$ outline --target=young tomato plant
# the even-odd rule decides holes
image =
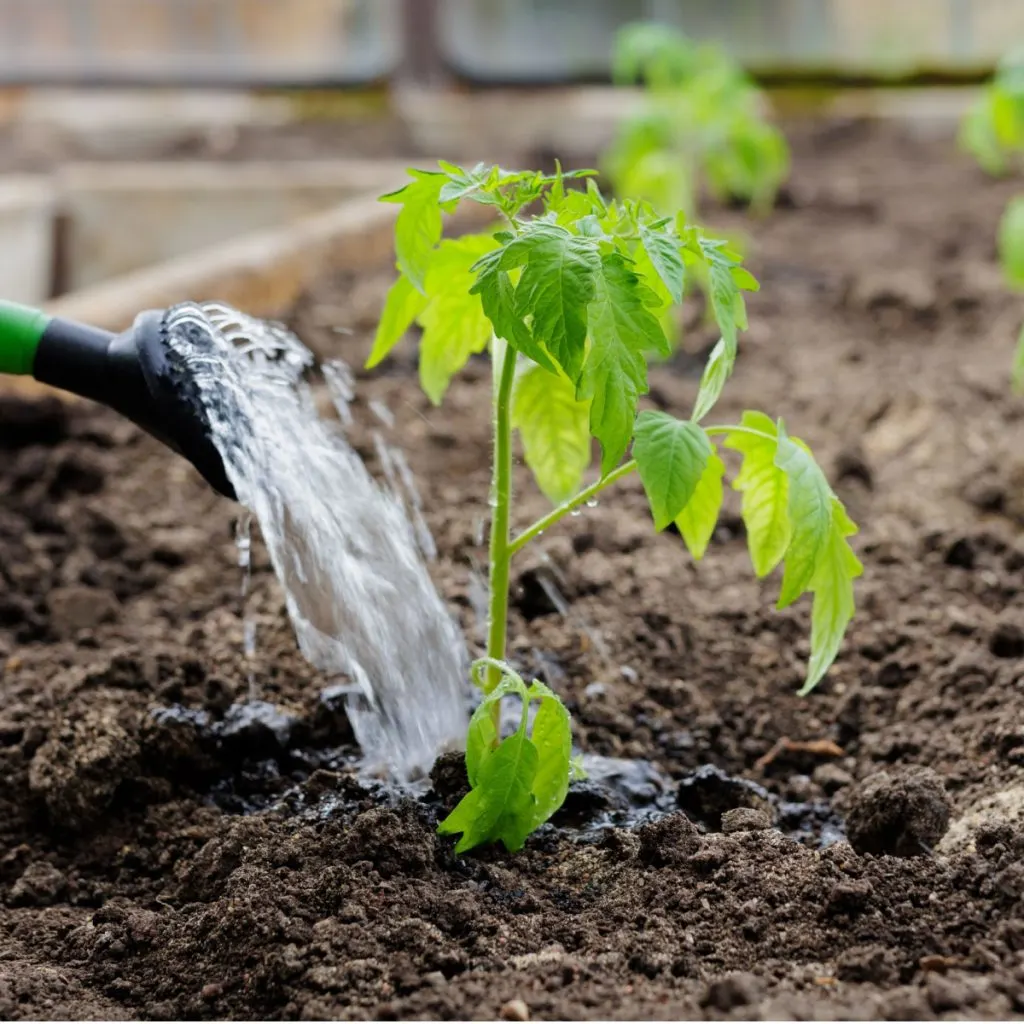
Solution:
[[[960,146],[973,155],[983,169],[993,175],[1003,175],[1020,167],[1024,151],[1024,52],[1018,51],[1001,60],[993,79],[963,120],[960,132]],[[1001,219],[998,238],[1000,259],[1005,279],[1013,290],[1024,293],[1024,195],[1018,195],[1009,202]],[[1024,390],[1024,327],[1018,339],[1013,366],[1014,385],[1019,390]]]
[[[779,608],[813,593],[811,653],[803,694],[817,684],[833,661],[854,608],[853,580],[862,570],[846,539],[856,530],[806,445],[762,412],[746,412],[738,424],[705,425],[735,364],[738,332],[747,325],[742,291],[758,287],[732,250],[680,216],[662,217],[646,201],[605,201],[588,172],[548,175],[481,166],[468,170],[443,162],[438,171],[411,170],[412,183],[383,199],[402,205],[395,225],[398,278],[388,294],[368,366],[382,361],[415,321],[421,328],[419,367],[422,387],[439,404],[450,381],[474,353],[490,350],[494,372],[489,614],[486,656],[474,665],[474,680],[485,695],[470,724],[465,758],[472,789],[439,828],[443,833],[461,833],[457,851],[499,839],[513,851],[562,804],[572,774],[570,717],[556,694],[538,682],[528,685],[505,662],[511,561],[528,543],[615,482],[638,472],[659,531],[674,523],[694,558],[702,558],[715,527],[723,497],[724,449],[742,459],[734,485],[740,492],[754,571],[762,577],[784,564]],[[708,361],[689,419],[638,408],[648,388],[648,361],[669,350],[658,312],[681,297],[688,268],[703,269],[721,336]],[[511,527],[513,446],[515,431],[540,489],[552,501],[552,511],[514,535]],[[503,222],[495,232],[442,240],[442,216],[465,201],[489,206]],[[504,698],[520,701],[518,727],[502,737],[499,710]],[[600,477],[584,487],[594,438],[601,444]],[[586,189],[566,188],[569,178],[586,179]]]
[[[647,199],[663,214],[681,210],[693,217],[702,180],[721,199],[740,199],[761,210],[770,207],[789,168],[789,152],[783,135],[760,115],[761,94],[739,65],[717,46],[699,45],[664,25],[640,24],[625,27],[618,37],[614,59],[615,82],[624,85],[643,84],[646,98],[640,113],[626,122],[604,159],[605,169],[617,195]]]

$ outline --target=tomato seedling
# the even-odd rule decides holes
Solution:
[[[992,80],[965,117],[961,125],[959,138],[961,146],[974,157],[983,169],[993,175],[1003,175],[1020,166],[1024,151],[1024,51],[1016,51],[1001,61]],[[1024,293],[1024,196],[1017,196],[1008,203],[1001,219],[998,236],[999,255],[1004,276],[1011,289]],[[1015,388],[1024,392],[1024,327],[1021,328],[1014,357],[1012,375]]]
[[[689,217],[695,214],[702,181],[720,199],[740,199],[762,210],[770,207],[789,170],[789,152],[784,136],[761,116],[762,95],[740,66],[719,46],[698,44],[666,26],[641,23],[625,27],[618,35],[614,57],[614,80],[619,84],[644,86],[644,100],[640,112],[626,121],[604,159],[604,168],[618,195],[648,199],[659,211],[668,214],[682,209]]]
[[[474,664],[473,679],[485,695],[470,724],[465,757],[472,790],[438,828],[444,833],[461,833],[457,851],[499,839],[513,851],[563,803],[572,772],[570,716],[555,694],[537,681],[529,685],[505,663],[511,561],[528,543],[627,474],[639,473],[658,531],[674,523],[694,558],[702,558],[711,538],[723,500],[724,449],[742,458],[734,485],[740,492],[752,563],[759,577],[784,564],[779,608],[813,592],[810,663],[802,693],[810,691],[832,663],[854,608],[853,580],[862,570],[846,539],[856,530],[806,445],[762,412],[746,412],[737,425],[704,425],[735,365],[738,332],[747,326],[743,290],[756,290],[758,284],[727,246],[678,216],[664,217],[643,200],[605,201],[588,171],[553,175],[441,163],[438,171],[411,170],[412,182],[383,200],[400,204],[395,237],[399,277],[389,291],[367,367],[380,364],[414,322],[420,326],[419,370],[422,386],[435,405],[471,355],[490,349],[493,368],[493,441],[487,656]],[[721,337],[708,360],[689,419],[638,408],[648,389],[648,362],[669,350],[659,313],[681,298],[688,268],[702,268]],[[553,509],[515,535],[511,530],[514,432],[519,434],[527,463]],[[442,217],[465,201],[489,206],[503,223],[493,232],[442,240]],[[519,725],[510,736],[501,736],[499,709],[504,698],[520,700]],[[584,487],[594,438],[601,445],[600,475]],[[585,188],[567,188],[572,178],[585,182]]]

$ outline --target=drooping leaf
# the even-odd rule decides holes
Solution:
[[[415,288],[409,279],[403,273],[389,289],[370,355],[365,364],[367,369],[372,369],[382,362],[401,339],[428,302],[427,297]]]
[[[667,288],[675,304],[681,304],[683,300],[684,278],[685,273],[681,250],[681,241],[672,229],[654,229],[642,223],[639,227],[639,233],[642,246],[661,279]]]
[[[562,372],[552,373],[537,365],[530,364],[516,376],[512,404],[512,421],[522,438],[526,463],[532,470],[540,488],[553,504],[559,504],[577,491],[591,459],[591,441],[589,429],[589,402],[577,400],[574,385]]]
[[[578,399],[591,400],[590,431],[602,444],[602,474],[607,474],[621,461],[632,435],[639,395],[648,391],[645,353],[655,351],[667,356],[670,352],[664,332],[650,308],[658,304],[657,296],[644,286],[627,261],[619,252],[601,255],[600,271],[595,278],[595,296],[589,308],[589,320],[591,347],[581,373],[577,390]]]
[[[705,366],[693,411],[692,419],[698,422],[708,414],[717,402],[727,381],[732,374],[735,363],[735,352],[730,350],[724,339],[719,339],[713,349]]]
[[[829,532],[810,585],[813,594],[811,650],[806,679],[800,693],[806,696],[821,679],[835,660],[847,627],[855,611],[853,580],[862,574],[863,567],[845,539],[857,532],[857,527],[847,515],[841,503],[833,496],[831,500]]]
[[[485,842],[501,839],[512,853],[521,848],[531,829],[534,801],[531,791],[537,771],[539,759],[537,749],[527,736],[525,725],[505,739],[483,762],[479,770],[477,784],[437,828],[443,834],[464,833],[454,849],[458,854]]]
[[[695,490],[679,515],[675,518],[675,523],[692,557],[698,561],[703,557],[715,529],[723,500],[723,480],[725,464],[713,449]]]
[[[534,798],[533,817],[530,827],[531,831],[549,819],[563,804],[567,795],[571,772],[571,757],[572,739],[569,713],[555,693],[536,679],[529,688],[529,697],[540,702],[532,728],[532,741],[538,752],[538,767],[532,788]]]
[[[778,427],[778,436],[775,465],[786,474],[789,494],[788,509],[791,531],[790,543],[786,550],[782,587],[778,603],[778,608],[784,608],[799,598],[810,586],[827,545],[831,523],[832,493],[823,473],[807,449],[787,436],[781,421]]]
[[[434,253],[424,283],[428,302],[418,318],[423,331],[420,347],[419,371],[422,388],[434,404],[440,404],[451,378],[463,368],[472,354],[484,351],[492,333],[491,323],[484,312],[480,297],[470,291],[476,278],[471,269],[481,256],[496,244],[492,237],[484,235],[444,241]]]
[[[476,280],[471,289],[471,294],[480,296],[484,311],[491,322],[495,334],[510,344],[519,352],[553,373],[558,369],[542,345],[534,341],[533,335],[522,314],[517,312],[515,290],[509,271],[504,265],[508,260],[507,251],[515,240],[509,240],[503,248],[488,253],[475,265]]]
[[[506,675],[492,692],[486,695],[472,716],[467,734],[466,753],[467,774],[472,787],[477,785],[481,767],[496,745],[497,735],[493,714],[494,706],[507,697],[517,696],[524,700],[528,697],[525,685],[519,676]]]
[[[577,236],[559,225],[544,221],[534,221],[507,249],[502,265],[507,270],[511,262],[522,267],[521,276],[515,290],[515,312],[521,318],[532,317],[531,332],[535,343],[542,343],[552,358],[574,382],[578,380],[585,353],[588,322],[588,307],[595,295],[595,284],[600,266],[596,240]]]
[[[408,173],[415,179],[400,190],[381,197],[381,201],[402,204],[402,209],[396,221],[395,238],[397,261],[400,270],[418,290],[422,291],[432,251],[441,239],[442,229],[442,212],[440,206],[440,192],[447,180],[446,174],[410,169]]]
[[[706,433],[692,421],[681,421],[663,412],[645,411],[637,418],[633,451],[639,474],[649,501],[657,530],[663,530],[681,514],[696,490],[712,453],[712,448]]]
[[[746,528],[749,552],[756,575],[763,578],[781,562],[789,545],[792,532],[789,517],[789,493],[786,473],[775,464],[777,448],[777,428],[775,423],[763,413],[748,411],[742,415],[741,425],[754,433],[736,432],[728,434],[723,443],[725,447],[738,452],[744,457],[741,468],[732,485],[742,493],[742,517]]]

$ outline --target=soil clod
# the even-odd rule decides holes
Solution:
[[[878,855],[885,854],[906,857],[930,855],[934,846],[944,835],[949,825],[951,804],[939,777],[929,769],[915,772],[894,773],[880,772],[866,779],[852,794],[846,821],[849,842],[858,852]]]

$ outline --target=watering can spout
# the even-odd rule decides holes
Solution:
[[[40,382],[106,405],[123,415],[191,462],[215,490],[233,500],[236,496],[211,436],[210,426],[200,405],[190,399],[180,373],[168,373],[168,340],[165,311],[141,312],[130,329],[120,334],[68,320],[48,316],[44,311],[0,300],[0,373],[30,375]]]

